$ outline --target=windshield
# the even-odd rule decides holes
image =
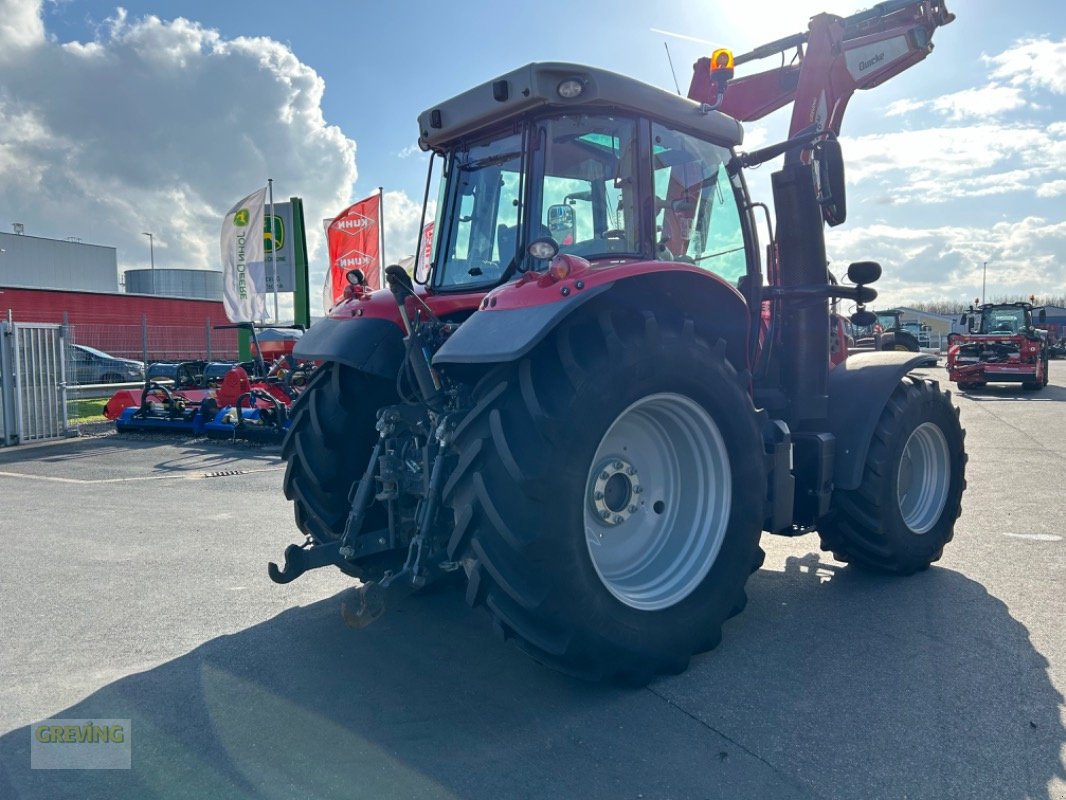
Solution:
[[[877,322],[885,329],[892,329],[896,327],[897,323],[896,315],[891,313],[877,313]]]
[[[1008,307],[1004,308],[987,308],[981,311],[981,325],[980,332],[984,334],[1006,333],[1011,334],[1023,331],[1029,326],[1026,309],[1019,307]]]
[[[87,353],[103,359],[114,359],[114,357],[97,349],[84,345],[72,345],[75,351],[82,351],[83,353]]]

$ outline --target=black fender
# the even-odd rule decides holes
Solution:
[[[335,361],[367,373],[390,379],[395,378],[402,364],[405,352],[402,331],[395,323],[386,319],[370,318],[337,319],[327,318],[317,321],[298,341],[292,354],[298,361]]]
[[[433,359],[434,366],[508,363],[519,359],[528,353],[565,319],[595,298],[603,296],[611,304],[662,306],[679,310],[694,321],[698,331],[726,338],[727,356],[738,371],[745,371],[748,321],[747,307],[740,294],[723,282],[708,275],[664,269],[637,275],[575,291],[564,299],[543,305],[503,310],[490,309],[477,311],[438,349]]]
[[[829,372],[828,388],[829,398],[828,429],[835,437],[834,485],[836,489],[853,490],[860,485],[865,461],[875,428],[889,398],[903,377],[915,368],[935,364],[935,357],[927,354],[898,351],[880,351],[853,354]]]

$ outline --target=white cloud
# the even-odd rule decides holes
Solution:
[[[1066,123],[1057,123],[1044,127],[1023,124],[999,125],[989,123],[966,126],[946,126],[842,139],[847,162],[848,185],[862,187],[869,192],[880,186],[887,202],[934,203],[970,196],[982,196],[1020,191],[1037,192],[1041,186],[1066,176]]]
[[[976,88],[971,88],[926,101],[906,99],[893,102],[885,110],[885,117],[901,116],[906,117],[916,112],[929,109],[943,114],[954,121],[972,117],[983,119],[994,116],[999,116],[1029,105],[1020,88],[992,84]]]
[[[1032,38],[1015,43],[1011,48],[997,55],[983,57],[984,61],[993,66],[992,78],[1006,80],[1010,85],[1031,88],[1043,88],[1058,94],[1066,94],[1066,38],[1055,41],[1045,38]]]
[[[26,50],[42,45],[45,39],[44,28],[40,15],[40,2],[33,2],[29,0],[0,0],[0,62],[17,58]]]
[[[1022,108],[1027,104],[1019,87],[989,86],[968,89],[941,97],[931,102],[932,109],[947,114],[949,118],[957,120],[969,117],[985,118],[1002,114]]]
[[[1059,293],[1066,280],[1066,264],[1053,254],[1066,252],[1066,220],[1052,221],[1036,217],[1028,217],[1020,220],[998,223],[990,227],[946,226],[923,228],[906,228],[880,224],[833,231],[827,234],[827,249],[834,271],[842,274],[849,262],[873,258],[882,264],[884,275],[875,287],[879,292],[878,305],[899,305],[939,298],[967,301],[981,294],[982,264],[988,261],[988,296]]]
[[[88,242],[118,246],[120,267],[146,266],[148,253],[142,231],[154,232],[157,267],[219,268],[218,239],[222,216],[235,200],[274,178],[275,199],[302,196],[313,260],[323,238],[317,220],[346,206],[356,174],[354,142],[324,120],[321,109],[324,81],[286,46],[267,38],[227,38],[190,20],[130,19],[121,9],[98,30],[95,41],[60,44],[47,40],[41,24],[41,3],[0,0],[0,55],[0,105],[0,219],[24,221],[27,234],[62,238],[73,234]]]
[[[1066,179],[1046,182],[1037,188],[1037,196],[1043,198],[1048,198],[1066,195]]]

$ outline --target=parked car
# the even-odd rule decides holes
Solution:
[[[114,356],[89,346],[75,344],[70,347],[70,364],[68,382],[80,384],[116,383],[143,381],[145,366],[143,362]]]

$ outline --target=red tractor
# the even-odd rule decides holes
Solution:
[[[368,293],[353,270],[350,296],[302,337],[295,355],[323,363],[293,408],[292,426],[284,442],[285,490],[307,542],[286,549],[284,566],[269,565],[271,579],[284,584],[310,569],[332,565],[362,580],[344,606],[348,622],[360,627],[379,615],[391,599],[456,572],[465,576],[469,604],[487,609],[498,633],[543,663],[582,677],[638,683],[685,668],[691,656],[717,645],[724,621],[744,608],[746,578],[762,563],[761,532],[790,536],[816,532],[837,558],[871,570],[907,575],[939,559],[960,513],[966,457],[958,411],[937,384],[912,373],[923,356],[902,352],[865,352],[830,366],[830,300],[844,298],[857,304],[856,323],[867,324],[880,267],[869,261],[850,265],[850,285],[838,285],[827,272],[823,224],[844,221],[843,160],[834,136],[818,128],[754,153],[738,153],[743,131],[736,120],[702,104],[606,71],[573,64],[543,63],[517,69],[425,111],[418,138],[441,182],[432,265],[426,285],[415,285],[399,266],[387,269],[388,290]],[[760,244],[743,170],[784,155],[784,166],[772,176],[777,233],[766,250]]]
[[[952,337],[947,356],[947,367],[950,380],[956,382],[961,390],[973,390],[994,382],[1021,383],[1024,391],[1039,391],[1048,384],[1048,368],[1050,351],[1045,332],[1036,329],[1033,323],[1033,305],[1023,302],[1002,304],[985,304],[972,309],[961,317],[961,324],[968,329],[968,333]],[[1046,313],[1042,308],[1039,313],[1039,321],[1044,322]]]

